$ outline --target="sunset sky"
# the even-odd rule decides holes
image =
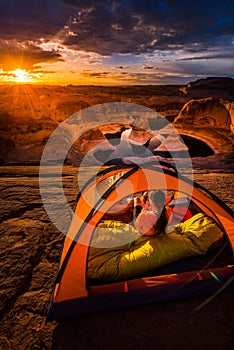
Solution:
[[[85,84],[106,85],[149,84],[183,84],[201,78],[209,76],[223,76],[234,77],[234,1],[207,0],[203,1],[191,0],[172,0],[150,1],[134,0],[116,1],[108,0],[104,1],[94,0],[28,0],[23,1],[15,0],[0,0],[0,83],[30,82],[48,84]]]

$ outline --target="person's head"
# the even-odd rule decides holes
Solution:
[[[167,213],[165,205],[166,197],[165,193],[163,191],[159,190],[157,191],[152,191],[149,196],[149,202],[153,212],[157,215],[157,222],[155,226],[155,234],[164,234],[168,221]]]
[[[156,190],[158,191],[152,191],[150,192],[149,201],[151,206],[153,210],[160,212],[163,210],[165,203],[166,197],[164,192],[160,190]]]

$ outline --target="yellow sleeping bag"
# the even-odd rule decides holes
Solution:
[[[87,276],[90,283],[113,282],[136,278],[153,271],[162,266],[186,257],[198,255],[203,255],[217,242],[221,242],[223,232],[211,218],[201,213],[199,213],[186,221],[170,228],[170,233],[158,236],[143,236],[130,225],[121,222],[108,220],[100,222],[98,226],[94,231],[89,250]]]

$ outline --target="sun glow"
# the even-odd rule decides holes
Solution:
[[[17,69],[11,72],[13,73],[11,74],[15,75],[15,79],[14,77],[15,82],[27,82],[31,81],[31,77],[29,73],[25,70],[19,69]]]
[[[33,82],[35,81],[34,76],[25,70],[19,68],[15,70],[9,72],[11,75],[11,80],[18,83],[26,83]]]

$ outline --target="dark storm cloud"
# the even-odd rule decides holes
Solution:
[[[77,35],[68,36],[63,40],[67,45],[73,48],[97,52],[103,55],[107,55],[115,52],[137,54],[148,52],[149,53],[155,50],[166,50],[185,49],[192,52],[198,52],[214,46],[223,47],[227,45],[232,45],[234,30],[234,5],[233,1],[206,0],[199,4],[197,1],[187,1],[182,0],[174,1],[170,0],[164,1],[108,1],[104,2],[98,1],[74,1],[64,0],[64,4],[68,5],[77,10],[78,15],[76,21],[70,22],[69,29]]]
[[[107,1],[91,0],[42,0],[38,1],[30,0],[23,1],[13,0],[0,0],[0,37],[6,40],[14,39],[24,42],[28,40],[36,42],[43,38],[47,40],[56,37],[72,49],[96,52],[102,55],[109,55],[113,53],[132,54],[150,53],[156,50],[170,50],[183,49],[192,53],[199,52],[214,46],[218,48],[233,47],[232,43],[234,31],[234,0],[207,0],[200,2],[193,0],[165,0],[151,1],[133,0],[117,1],[111,0]]]
[[[57,52],[53,51],[44,51],[40,48],[33,45],[29,43],[17,43],[16,41],[12,41],[8,42],[0,41],[0,66],[5,70],[15,70],[19,65],[21,69],[27,69],[31,70],[38,67],[38,63],[46,62],[50,63],[62,60],[60,56]]]
[[[49,38],[62,28],[71,14],[72,16],[71,9],[61,2],[56,0],[41,0],[37,1],[31,0],[22,1],[16,0],[0,0],[0,37],[3,39],[16,39],[19,41],[24,41],[29,40],[36,41],[42,37]]]

